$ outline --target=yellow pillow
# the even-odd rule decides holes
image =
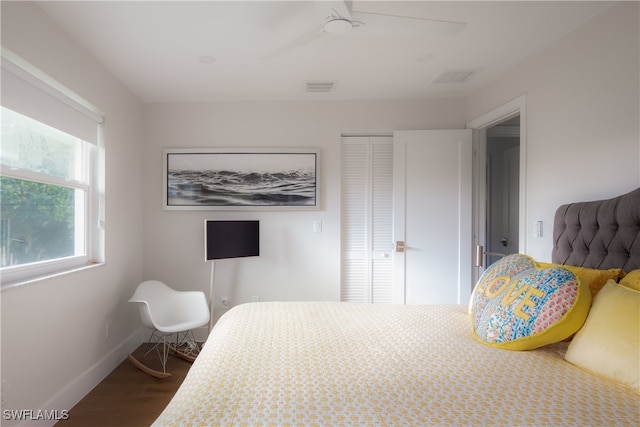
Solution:
[[[595,298],[590,312],[584,325],[574,337],[565,355],[566,360],[582,368],[622,383],[640,393],[640,292],[617,284],[613,281],[608,281]]]
[[[483,274],[473,292],[470,304],[474,335],[481,342],[490,346],[512,350],[527,350],[564,340],[580,329],[586,319],[591,302],[591,294],[588,288],[575,274],[559,266],[541,267],[530,257],[520,254],[507,256],[490,266]]]
[[[635,269],[637,270],[633,270],[620,280],[620,285],[636,290],[640,291],[640,269]]]
[[[557,264],[539,262],[538,265],[544,267],[559,266],[568,269],[581,279],[582,282],[586,283],[591,291],[592,297],[596,295],[608,280],[612,279],[615,281],[624,274],[621,268],[615,268],[604,270],[576,266]]]

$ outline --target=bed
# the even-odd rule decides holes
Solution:
[[[625,360],[616,360],[619,352],[607,344],[594,344],[584,332],[609,323],[622,309],[603,311],[610,292],[623,291],[618,300],[635,310],[640,291],[632,289],[640,279],[640,232],[640,189],[611,200],[563,205],[555,214],[553,264],[532,262],[537,271],[561,272],[582,291],[582,305],[588,307],[572,339],[550,337],[555,342],[524,350],[498,348],[502,343],[485,343],[478,333],[479,306],[441,305],[372,305],[335,302],[269,302],[244,304],[231,309],[221,317],[174,398],[157,419],[153,426],[277,425],[419,425],[423,426],[484,425],[510,426],[603,425],[638,426],[640,418],[640,394],[633,377],[640,368],[637,338],[640,322],[627,317],[613,324],[630,343]],[[610,359],[597,361],[604,373],[564,359],[574,345],[578,357],[595,355]],[[587,285],[586,271],[605,283]],[[482,301],[482,291],[474,292],[472,303]],[[605,331],[606,339],[618,335]],[[617,372],[627,362],[627,372]],[[574,266],[571,271],[557,264]],[[610,352],[599,356],[599,348]],[[606,275],[617,270],[616,278]]]

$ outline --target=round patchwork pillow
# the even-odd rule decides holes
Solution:
[[[583,284],[575,274],[561,266],[541,267],[530,257],[520,254],[515,254],[503,258],[489,267],[484,273],[475,287],[470,301],[471,315],[475,335],[478,340],[487,345],[512,350],[527,350],[564,340],[579,330],[587,317],[591,303],[591,294],[587,284]]]

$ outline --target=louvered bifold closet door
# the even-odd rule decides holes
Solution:
[[[342,137],[342,268],[341,301],[356,302],[391,303],[392,291],[392,259],[391,255],[392,237],[392,176],[393,154],[392,137]]]

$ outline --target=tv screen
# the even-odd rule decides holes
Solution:
[[[259,256],[259,221],[255,220],[205,220],[205,261],[220,259],[243,257]]]

